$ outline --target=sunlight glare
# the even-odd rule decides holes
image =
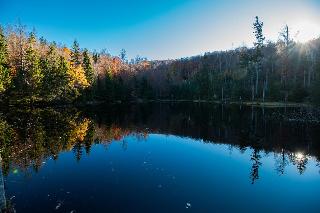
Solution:
[[[318,38],[320,35],[320,24],[316,24],[316,23],[312,21],[306,20],[307,21],[302,21],[292,26],[292,33],[293,39],[299,42],[306,42],[313,39]]]
[[[296,158],[299,162],[300,161],[304,158],[304,154],[299,152],[297,153],[296,154]]]

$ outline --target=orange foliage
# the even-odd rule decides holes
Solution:
[[[65,47],[63,47],[62,52],[64,58],[68,60],[70,59],[71,51],[69,48]]]

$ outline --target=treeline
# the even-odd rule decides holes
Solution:
[[[140,70],[146,70],[150,63],[144,58],[138,56],[129,63],[126,58],[126,52],[122,49],[119,56],[112,56],[105,51],[101,51],[100,53],[90,52],[86,49],[81,49],[78,42],[75,40],[71,48],[46,41],[43,37],[38,38],[34,32],[27,33],[24,26],[20,25],[13,27],[9,27],[5,30],[0,27],[0,100],[12,104],[23,103],[42,103],[40,102],[65,103],[79,101],[126,101],[136,99],[145,92],[145,86],[149,83],[137,76]]]
[[[284,102],[288,101],[295,102],[320,102],[320,38],[304,43],[295,42],[291,37],[289,27],[285,26],[279,34],[279,39],[277,42],[267,41],[263,33],[263,24],[257,16],[253,28],[256,39],[252,48],[244,47],[240,47],[234,50],[206,53],[202,56],[197,56],[173,61],[161,62],[152,67],[152,72],[149,72],[148,82],[151,82],[157,98],[216,100],[225,101],[279,101]]]
[[[43,38],[38,38],[34,32],[28,33],[22,25],[0,29],[0,99],[5,102],[13,103],[27,103],[56,102],[60,103],[80,101],[101,101],[105,102],[149,100],[161,99],[172,100],[185,100],[236,101],[255,101],[308,102],[320,103],[320,38],[304,43],[295,42],[291,37],[289,27],[285,26],[280,33],[280,37],[277,42],[267,41],[263,32],[263,23],[256,17],[253,28],[256,39],[252,48],[242,47],[233,50],[208,53],[198,56],[176,60],[156,61],[149,61],[145,58],[137,57],[128,63],[125,50],[122,50],[119,56],[112,56],[105,51],[97,52],[91,52],[80,47],[76,40],[70,48],[47,41]]]

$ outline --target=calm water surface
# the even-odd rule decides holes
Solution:
[[[203,104],[148,104],[131,106],[126,105],[106,106],[83,110],[77,109],[6,109],[0,115],[0,131],[2,175],[5,187],[0,191],[6,198],[5,206],[9,209],[14,208],[18,213],[57,212],[238,212],[320,212],[319,198],[320,186],[320,127],[310,109],[289,109],[279,108],[267,109],[235,106],[231,107]]]

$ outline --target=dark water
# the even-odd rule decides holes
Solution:
[[[10,109],[2,110],[0,117],[0,143],[4,184],[3,192],[7,200],[6,205],[8,209],[14,208],[18,213],[57,212],[205,212],[320,212],[319,198],[320,188],[320,126],[310,109],[287,109],[281,108],[267,109],[235,106],[231,107],[203,104],[147,104],[134,106],[124,105],[106,106],[82,110],[70,109]]]

